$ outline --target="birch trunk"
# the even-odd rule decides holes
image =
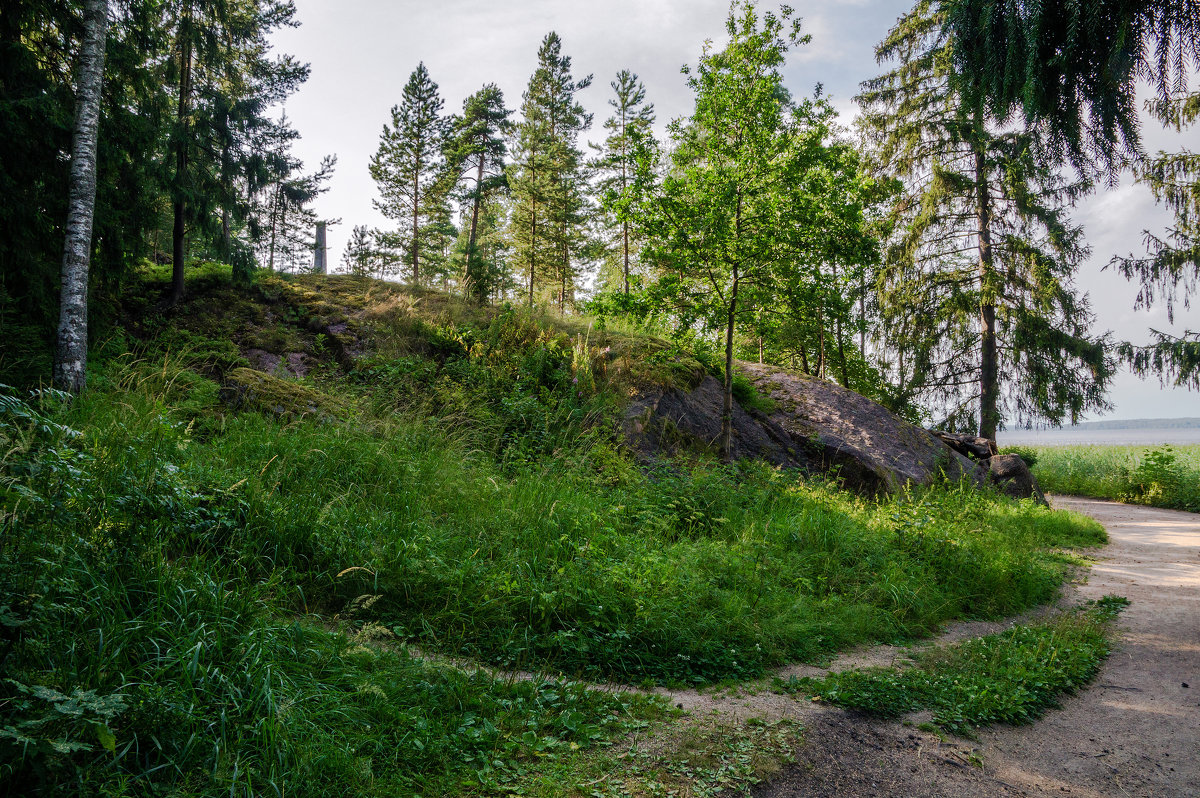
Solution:
[[[60,317],[53,377],[55,387],[73,393],[80,393],[85,388],[88,333],[87,310],[88,282],[97,179],[97,141],[108,22],[108,0],[87,0],[85,7],[85,29],[80,61],[78,95],[70,177],[69,209],[66,224],[61,279]]]

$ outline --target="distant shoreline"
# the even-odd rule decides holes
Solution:
[[[1022,432],[1089,430],[1117,430],[1150,429],[1162,430],[1185,429],[1200,429],[1200,417],[1138,419],[1120,420],[1103,420],[1088,422],[1083,422],[1077,425],[1054,428],[1046,427],[1027,430],[1015,428],[1009,432],[1015,433]]]
[[[1114,445],[1153,446],[1166,444],[1179,445],[1200,445],[1200,419],[1195,418],[1087,422],[1071,427],[1040,429],[1012,429],[999,432],[997,438],[999,446],[1026,445],[1039,446]]]

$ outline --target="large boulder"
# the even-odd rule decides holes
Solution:
[[[782,466],[835,474],[847,487],[866,493],[895,492],[909,484],[926,485],[942,479],[986,482],[984,471],[975,463],[946,445],[929,431],[908,423],[874,401],[829,382],[762,365],[740,364],[741,371],[747,375],[760,393],[770,398],[775,407],[769,412],[745,409],[735,403],[733,422],[733,456],[738,459],[757,458]],[[718,380],[707,376],[691,391],[661,388],[645,391],[630,404],[625,421],[626,437],[636,449],[648,455],[691,448],[716,452],[721,430],[722,387]]]
[[[1019,455],[1013,454],[1002,455],[996,454],[987,459],[986,464],[989,470],[989,479],[1004,493],[1014,498],[1031,498],[1044,506],[1049,504],[1025,461]]]

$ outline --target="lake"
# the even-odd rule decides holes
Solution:
[[[1087,445],[1141,445],[1150,446],[1166,444],[1182,445],[1200,444],[1200,428],[1153,428],[1123,429],[1097,429],[1064,427],[1060,429],[1019,429],[1000,431],[996,437],[1000,447],[1015,445],[1054,446]]]

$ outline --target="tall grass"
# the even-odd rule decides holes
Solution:
[[[1134,446],[1084,446],[1040,447],[1033,450],[1037,458],[1032,469],[1043,489],[1050,492],[1085,496],[1196,512],[1200,512],[1200,445],[1168,446],[1151,448]]]
[[[650,366],[636,377],[687,381],[702,367],[657,342],[585,344],[513,312],[463,324],[407,318],[371,322],[385,338],[348,373],[332,367],[302,392],[336,394],[323,412],[275,415],[274,400],[229,409],[218,382],[242,365],[231,341],[186,328],[186,319],[215,317],[225,336],[254,335],[255,308],[230,308],[197,291],[203,307],[138,351],[102,362],[87,393],[71,403],[0,390],[0,656],[7,680],[0,683],[0,780],[30,794],[325,795],[448,794],[469,783],[498,791],[560,748],[592,745],[659,711],[646,701],[562,681],[505,682],[440,664],[446,655],[571,678],[686,684],[755,676],[782,662],[819,658],[850,645],[923,636],[951,618],[1006,616],[1053,597],[1068,565],[1058,548],[1101,543],[1104,530],[1086,519],[952,485],[871,502],[760,464],[677,460],[652,469],[634,464],[618,447],[616,386],[633,377],[635,355],[649,352]],[[277,331],[288,346],[315,340],[289,329]]]
[[[192,482],[197,474],[209,474],[206,448],[143,393],[88,397],[75,408],[38,409],[7,395],[0,404],[0,495],[4,499],[0,541],[0,707],[0,780],[7,794],[356,795],[447,794],[470,782],[499,789],[536,758],[591,745],[659,711],[650,700],[548,679],[504,680],[414,658],[385,627],[359,624],[349,637],[325,628],[318,617],[298,612],[305,603],[299,578],[320,546],[273,546],[271,515],[286,512],[287,498],[275,503],[236,488]],[[100,425],[81,435],[58,421],[103,418],[123,431]],[[310,587],[334,580],[316,570]]]

